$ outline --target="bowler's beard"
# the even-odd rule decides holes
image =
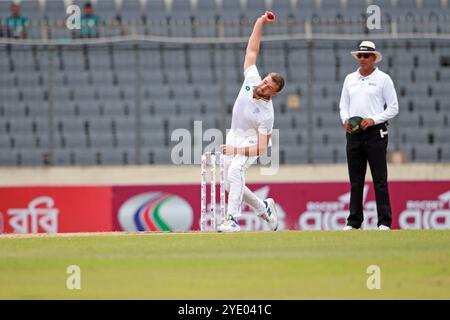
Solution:
[[[270,96],[268,95],[265,96],[260,93],[259,86],[255,86],[257,87],[254,87],[253,92],[253,98],[258,99],[270,100]]]

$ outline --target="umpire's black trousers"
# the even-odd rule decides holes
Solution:
[[[346,147],[348,168],[351,186],[350,209],[347,225],[351,226],[359,229],[364,219],[363,214],[363,193],[368,162],[373,179],[373,183],[375,191],[378,217],[378,226],[383,225],[391,227],[392,217],[387,180],[387,172],[386,153],[388,142],[388,136],[381,137],[380,128],[383,132],[387,132],[387,125],[384,123],[369,127],[364,131],[352,134],[346,133],[347,143]]]

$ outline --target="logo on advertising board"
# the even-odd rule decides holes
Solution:
[[[306,204],[306,211],[299,216],[299,230],[341,230],[346,224],[346,220],[349,214],[350,193],[345,193],[338,197],[337,201],[308,201]],[[369,186],[365,185],[363,194],[364,216],[364,220],[361,229],[365,229],[368,230],[377,228],[377,218],[376,201],[366,201],[366,197],[369,190]]]
[[[242,208],[242,215],[239,219],[240,225],[241,230],[246,231],[258,231],[260,230],[269,231],[270,227],[268,223],[257,216],[253,209],[248,206],[244,204]],[[285,218],[286,214],[282,207],[276,203],[278,222],[278,230],[285,230]],[[262,199],[266,199],[269,194],[270,188],[269,186],[265,186],[261,188],[253,191],[258,198]]]
[[[9,224],[13,231],[13,233],[19,233],[23,234],[30,233],[58,233],[58,216],[59,210],[54,207],[54,201],[51,197],[41,196],[30,201],[27,208],[16,208],[8,209],[7,213],[9,216]]]
[[[400,213],[399,220],[399,225],[401,229],[450,229],[450,190],[444,193],[439,195],[437,200],[408,200],[406,204],[406,209]]]
[[[122,230],[127,231],[186,231],[191,229],[193,222],[193,212],[192,208],[188,202],[178,196],[163,192],[148,192],[136,195],[130,198],[121,205],[118,212],[118,220]]]

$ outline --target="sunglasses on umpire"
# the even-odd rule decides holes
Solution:
[[[368,53],[359,53],[358,55],[357,53],[357,58],[360,59],[362,57],[366,58],[366,59],[373,55],[374,54]]]

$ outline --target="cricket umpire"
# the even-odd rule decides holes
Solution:
[[[340,117],[346,132],[347,143],[346,148],[349,175],[351,186],[350,211],[345,230],[359,229],[364,219],[363,212],[363,195],[366,171],[368,162],[371,171],[375,191],[378,220],[377,226],[379,230],[390,230],[392,217],[387,178],[387,169],[386,154],[388,142],[388,120],[398,115],[398,101],[393,82],[389,75],[378,69],[375,64],[382,60],[382,54],[376,50],[375,44],[370,41],[362,41],[357,50],[350,53],[358,61],[359,67],[356,71],[347,75],[344,82],[340,102]]]

